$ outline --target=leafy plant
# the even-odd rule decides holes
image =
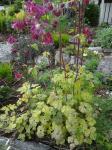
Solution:
[[[92,72],[96,71],[99,64],[99,59],[97,58],[98,59],[94,58],[93,59],[87,60],[85,64],[86,69]]]
[[[59,39],[60,41],[59,34],[55,33],[54,33],[53,36],[54,44],[56,48],[59,48],[59,41],[60,43]],[[62,42],[63,46],[69,43],[69,38],[70,38],[68,34],[64,34],[63,32],[62,37]]]
[[[7,82],[11,82],[13,80],[13,76],[12,71],[13,73],[13,68],[11,64],[5,63],[0,63],[0,80],[3,80]]]
[[[5,28],[5,24],[6,20],[5,22],[6,19],[4,14],[2,13],[0,13],[0,32],[4,32],[3,31]]]
[[[102,29],[97,31],[96,36],[96,41],[102,48],[106,48],[111,49],[112,47],[112,28],[111,27],[109,28],[102,28]]]
[[[53,85],[52,89],[49,93],[45,94],[44,90],[38,85],[32,85],[28,83],[24,83],[22,87],[19,90],[22,96],[16,104],[6,106],[0,109],[4,112],[0,116],[0,128],[2,128],[7,134],[16,130],[18,134],[18,138],[25,140],[26,137],[30,139],[34,135],[39,136],[37,137],[42,138],[47,135],[56,140],[56,144],[63,144],[67,141],[70,145],[70,149],[76,147],[85,143],[91,144],[94,139],[95,141],[96,134],[94,124],[95,126],[95,120],[93,116],[92,100],[92,96],[93,86],[92,79],[93,77],[91,73],[86,73],[81,67],[80,71],[80,75],[77,81],[74,82],[74,73],[75,72],[71,71],[67,73],[67,78],[65,78],[64,72],[55,74],[52,79]]]

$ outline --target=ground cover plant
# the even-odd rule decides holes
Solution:
[[[45,138],[53,146],[58,145],[58,149],[64,148],[71,149],[97,149],[105,146],[105,150],[109,147],[111,150],[111,140],[104,136],[104,132],[99,136],[101,132],[100,127],[104,130],[101,124],[106,119],[105,116],[110,108],[110,107],[105,108],[101,113],[96,112],[106,105],[102,102],[96,101],[97,96],[95,95],[102,85],[101,79],[102,75],[96,70],[100,59],[100,56],[92,52],[90,53],[87,48],[92,41],[92,32],[89,27],[84,25],[84,15],[86,6],[89,4],[89,0],[83,0],[81,4],[80,0],[72,1],[52,1],[46,0],[42,2],[37,0],[34,1],[31,0],[23,2],[23,8],[15,17],[11,24],[14,33],[8,37],[7,42],[12,44],[12,54],[13,58],[11,65],[1,63],[0,72],[0,79],[7,80],[10,86],[14,82],[15,88],[17,85],[17,93],[19,93],[18,100],[4,106],[0,108],[1,115],[0,116],[0,131],[6,135],[11,135],[15,138],[22,140],[40,139],[41,143]],[[66,2],[69,9],[72,9],[73,13],[72,24],[67,24],[66,15],[64,11],[66,8]],[[11,93],[8,87],[4,87],[4,83],[0,90],[3,96],[3,100],[7,95],[3,93]],[[75,63],[71,65],[65,58],[66,55],[73,57]],[[59,52],[57,65],[55,63],[55,56],[57,51]],[[109,130],[105,127],[106,132],[112,129],[109,124]],[[67,27],[65,29],[64,27],[66,23]],[[38,63],[36,65],[35,58]]]

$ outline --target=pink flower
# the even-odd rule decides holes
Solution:
[[[19,80],[24,76],[20,73],[15,73],[15,79],[17,80]]]
[[[52,45],[53,44],[53,40],[51,35],[48,31],[48,33],[45,33],[43,36],[43,44],[48,45]]]
[[[88,5],[90,0],[83,0],[83,3],[86,5]]]
[[[18,40],[12,35],[10,35],[7,40],[8,43],[13,44]]]

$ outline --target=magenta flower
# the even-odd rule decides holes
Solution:
[[[76,5],[74,1],[70,1],[68,4],[69,7],[74,7],[72,6]]]
[[[17,49],[11,49],[12,53],[15,54],[17,53]]]
[[[89,27],[84,27],[83,32],[84,35],[88,37],[89,35],[90,37],[91,32]]]
[[[66,7],[65,6],[65,4],[63,3],[59,6],[62,8]]]
[[[61,14],[61,9],[54,9],[53,11],[53,15],[57,17],[59,17]]]
[[[83,0],[83,3],[86,5],[88,5],[90,0]]]
[[[16,30],[23,30],[25,28],[26,24],[24,20],[17,20],[12,23],[12,28]]]
[[[52,11],[53,10],[53,6],[51,2],[49,2],[47,7],[48,9],[48,10]]]
[[[93,40],[90,36],[87,40],[88,44],[90,44],[94,41]]]
[[[58,28],[57,27],[59,23],[57,20],[54,20],[52,24],[53,29],[54,28]]]
[[[20,73],[15,73],[15,79],[17,80],[19,80],[24,76]]]
[[[44,34],[43,37],[43,44],[48,45],[52,45],[53,43],[53,39],[50,33],[48,32]]]
[[[12,35],[10,35],[7,40],[8,43],[13,44],[18,40]]]

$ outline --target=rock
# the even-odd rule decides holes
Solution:
[[[4,10],[4,6],[0,6],[0,11]]]
[[[7,43],[0,43],[0,62],[10,62],[11,58],[11,53],[12,45]]]
[[[70,63],[69,61],[70,65],[74,65],[76,62],[76,57],[75,56],[71,56]]]
[[[41,143],[31,142],[23,142],[19,140],[11,141],[13,140],[4,137],[0,137],[0,150],[4,150],[8,149],[9,146],[10,148],[10,150],[50,150],[51,148],[47,145]],[[53,150],[53,148],[51,149]]]
[[[100,71],[106,74],[112,75],[112,56],[104,56],[104,57],[99,64],[98,69],[98,71]]]
[[[69,64],[71,58],[70,57],[70,56],[64,53],[62,53],[64,62],[65,64]],[[55,58],[55,65],[60,64],[60,51],[56,51]]]
[[[100,47],[89,47],[88,50],[93,51],[102,52],[102,48]]]

